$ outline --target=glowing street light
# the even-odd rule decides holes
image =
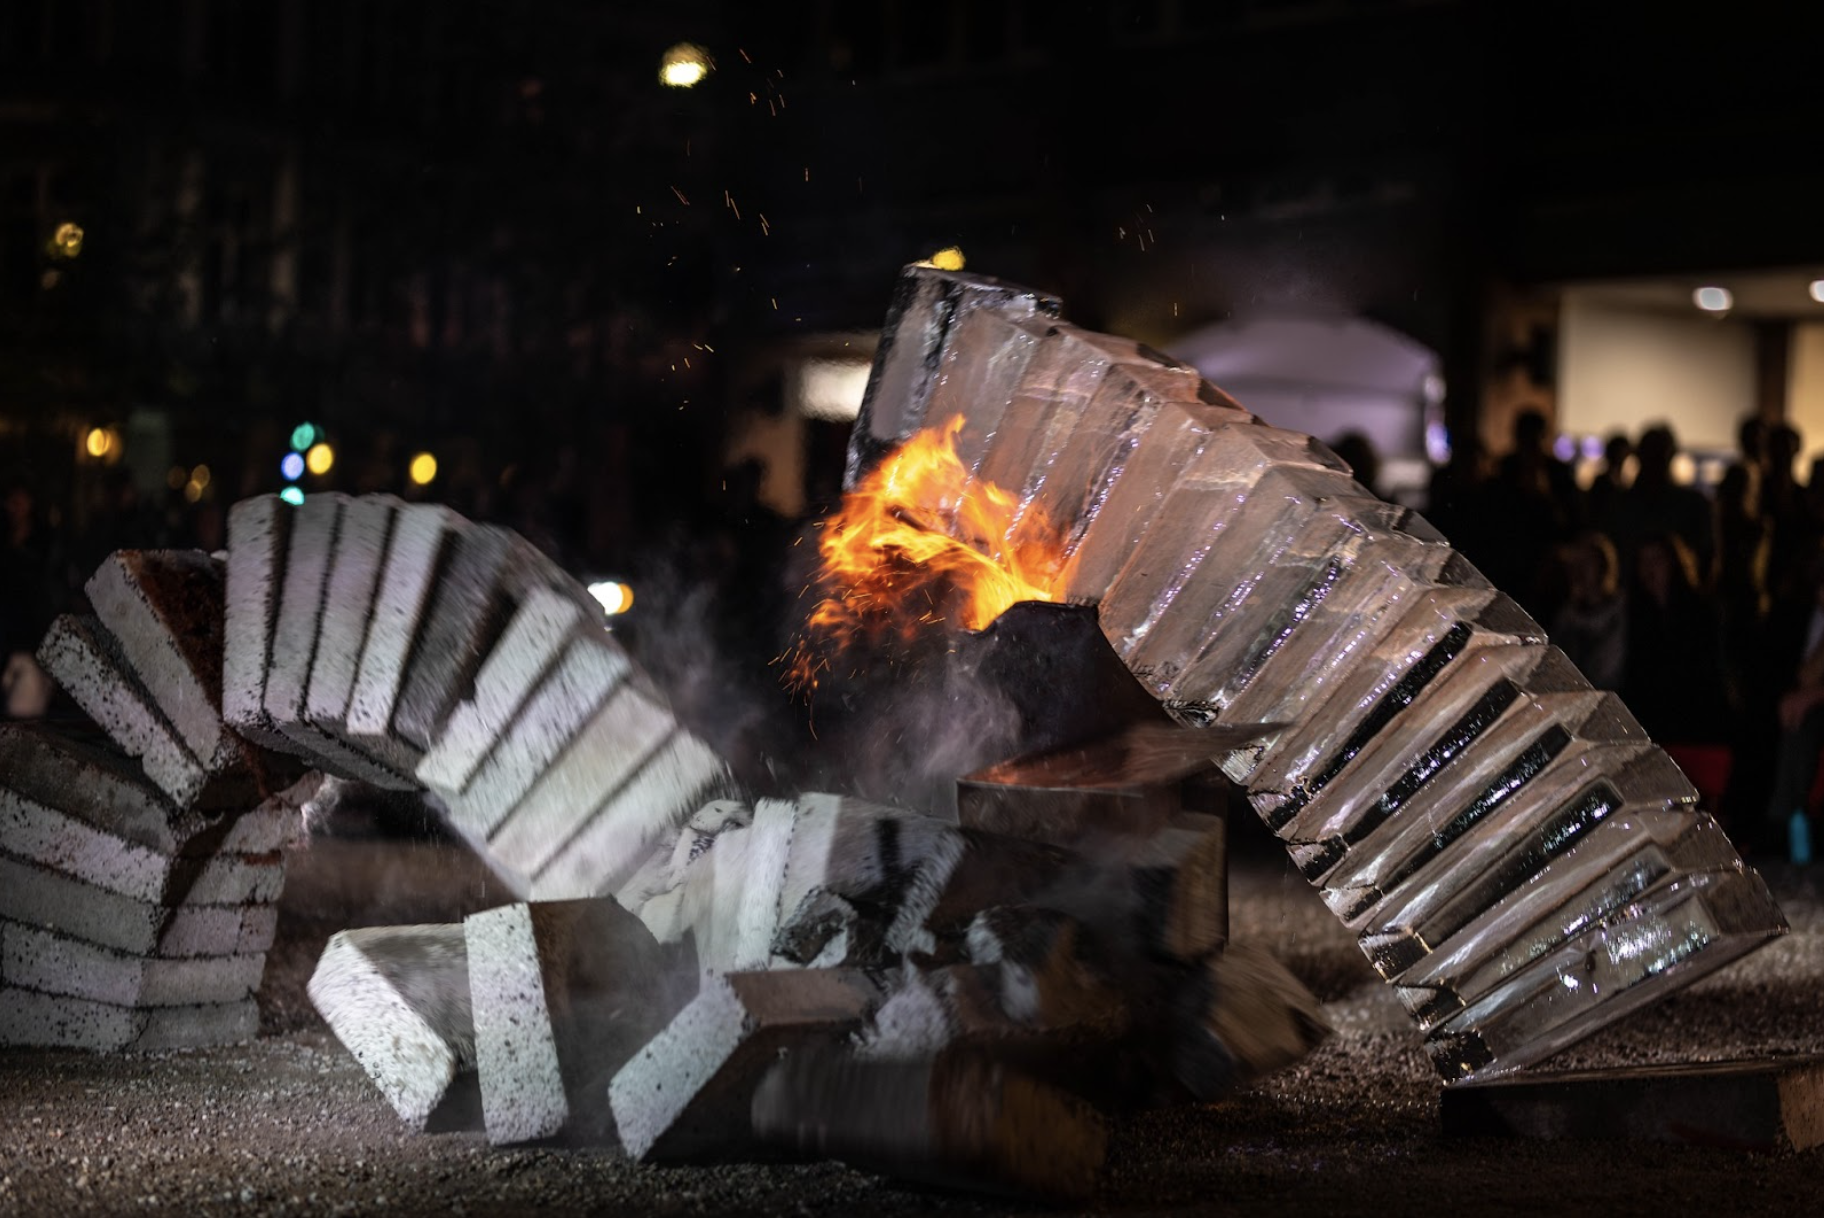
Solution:
[[[300,453],[294,451],[286,454],[280,464],[280,471],[283,477],[288,481],[294,482],[303,476],[305,468],[305,457]]]
[[[1819,303],[1824,303],[1824,279],[1812,280],[1808,286],[1808,293],[1813,300]]]
[[[97,460],[105,459],[115,451],[118,440],[112,428],[96,427],[88,430],[84,438],[84,448],[88,456]]]
[[[713,66],[713,62],[705,49],[690,43],[679,43],[667,50],[662,57],[659,78],[666,87],[680,88],[692,88],[706,78]]]
[[[321,438],[321,432],[315,425],[309,422],[304,422],[297,425],[291,434],[291,447],[297,451],[302,452],[308,449]]]
[[[593,583],[588,586],[587,591],[602,607],[605,615],[612,616],[627,612],[633,604],[633,591],[629,585],[616,581],[606,580]]]
[[[438,464],[434,455],[427,451],[418,453],[412,457],[408,469],[408,477],[413,484],[419,486],[427,485],[435,479],[438,471]]]
[[[960,247],[950,246],[936,252],[926,261],[934,268],[947,271],[962,271],[965,266],[965,256]]]
[[[305,495],[302,489],[294,485],[283,488],[279,493],[279,498],[287,504],[295,507],[303,504],[305,500]]]
[[[78,257],[82,250],[85,233],[81,226],[73,222],[66,221],[58,225],[54,231],[50,243],[50,252],[57,258],[72,260]]]
[[[333,448],[328,443],[320,442],[311,446],[305,454],[305,464],[311,474],[319,476],[324,475],[333,467],[335,456]]]

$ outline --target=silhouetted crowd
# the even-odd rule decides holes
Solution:
[[[1545,416],[1526,410],[1515,421],[1512,450],[1490,467],[1470,452],[1437,473],[1427,515],[1496,585],[1524,605],[1598,688],[1617,691],[1643,726],[1701,781],[1721,787],[1720,812],[1749,844],[1769,847],[1791,813],[1807,806],[1824,740],[1824,612],[1819,554],[1824,535],[1824,477],[1801,484],[1794,475],[1802,438],[1790,425],[1747,419],[1738,430],[1738,454],[1710,495],[1674,477],[1678,438],[1664,423],[1608,438],[1600,468],[1586,488],[1551,448]]]

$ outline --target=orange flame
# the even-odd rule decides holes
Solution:
[[[812,583],[824,594],[807,619],[807,630],[790,657],[786,683],[804,691],[814,690],[836,654],[860,641],[911,640],[924,628],[954,624],[973,630],[983,629],[1010,606],[1022,600],[1057,601],[1067,576],[1062,532],[1036,503],[1022,509],[1017,496],[990,482],[972,479],[955,448],[964,420],[960,413],[942,425],[917,432],[848,493],[820,539],[821,565]]]

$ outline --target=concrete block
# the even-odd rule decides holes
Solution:
[[[614,1074],[659,1031],[695,993],[699,975],[694,950],[663,948],[638,919],[609,899],[510,905],[467,917],[465,927],[482,1105],[490,1140],[499,1145],[557,1138],[599,1144],[617,1141],[606,1090]]]
[[[221,716],[224,606],[224,564],[201,551],[119,551],[106,558],[85,585],[96,614],[193,756],[213,775],[250,764],[246,746],[227,726]]]
[[[105,890],[149,902],[162,902],[173,880],[176,860],[97,829],[76,818],[0,787],[0,851],[50,868]]]
[[[1143,944],[1157,954],[1185,963],[1196,962],[1221,949],[1229,938],[1226,822],[1220,817],[1186,813],[1175,819],[1172,825],[1121,855],[1128,884],[1133,897],[1132,920]]]
[[[281,583],[266,682],[264,707],[277,729],[297,745],[310,745],[312,737],[299,741],[294,733],[303,716],[311,669],[315,658],[338,531],[349,499],[346,495],[328,492],[309,495],[304,503],[294,509]]]
[[[834,1157],[861,1168],[920,1183],[1063,1202],[1086,1200],[1094,1195],[1107,1157],[1108,1133],[1102,1118],[1084,1101],[981,1053],[951,1052],[930,1060],[904,1062],[860,1059],[843,1053],[799,1053],[773,1066],[754,1094],[751,1120],[756,1139],[765,1146],[820,1158]]]
[[[266,960],[263,954],[177,959],[124,954],[19,923],[0,922],[0,984],[127,1007],[162,1007],[230,1003],[253,996],[259,988]]]
[[[978,965],[994,965],[1000,1011],[1009,1019],[1030,1029],[1114,1038],[1125,1031],[1130,1019],[1125,997],[1110,984],[1093,962],[1096,947],[1078,920],[1057,911],[1029,906],[1002,906],[980,912],[970,926],[965,939],[971,961]]]
[[[225,723],[244,737],[267,748],[289,748],[287,741],[274,726],[264,704],[267,675],[272,662],[272,648],[293,508],[273,494],[238,501],[229,511],[227,526],[228,555],[225,578],[223,671],[221,706]]]
[[[417,769],[418,781],[443,796],[460,792],[565,649],[573,634],[586,622],[599,624],[599,614],[592,621],[575,599],[548,588],[534,587],[525,596],[477,673],[472,694],[457,705]]]
[[[558,900],[620,892],[665,839],[676,836],[690,814],[708,803],[733,797],[737,788],[726,762],[695,736],[680,728],[645,760],[623,786],[612,792],[566,842],[562,843],[531,881],[531,894],[538,899]]]
[[[279,916],[279,906],[275,903],[249,905],[241,907],[240,928],[232,954],[239,956],[257,955],[269,952],[275,940]]]
[[[110,636],[96,619],[64,615],[55,621],[40,646],[38,658],[55,681],[126,753],[138,759],[148,778],[180,807],[219,806],[247,806],[259,797],[252,775],[244,770],[213,776],[190,751],[122,657]]]
[[[421,752],[393,734],[392,725],[424,618],[465,522],[449,509],[437,505],[415,504],[398,509],[365,643],[362,648],[345,723],[346,737],[369,753],[399,765],[404,759],[415,765]]]
[[[214,903],[191,900],[172,906],[138,901],[13,857],[0,855],[0,918],[50,930],[129,954],[173,956],[219,956],[236,954],[242,940],[244,904],[271,904],[282,886],[283,868],[279,860],[254,865],[233,857],[207,866],[197,886],[216,899]]]
[[[434,592],[422,620],[392,721],[392,732],[418,749],[427,750],[435,743],[448,717],[475,676],[510,617],[513,602],[534,575],[550,567],[532,547],[510,531],[495,526],[469,525],[460,532],[446,566],[438,575]]]
[[[80,820],[88,826],[128,844],[165,856],[188,852],[192,844],[217,824],[217,819],[196,810],[180,808],[147,779],[143,769],[126,754],[38,724],[0,723],[0,783],[18,796]]]
[[[1179,997],[1171,1055],[1173,1074],[1189,1094],[1200,1102],[1209,1102],[1305,1056],[1331,1033],[1318,1000],[1271,954],[1252,945],[1230,943],[1221,954],[1210,958]]]
[[[452,823],[478,844],[493,834],[545,770],[572,744],[585,723],[630,671],[629,661],[616,645],[584,635],[572,640],[555,668],[528,701],[509,732],[502,738],[463,793],[447,797]]]
[[[791,1051],[833,1043],[857,1029],[878,1006],[883,996],[877,981],[857,970],[796,970],[707,976],[698,995],[614,1077],[608,1094],[624,1150],[641,1161],[675,1161],[741,1153],[750,1140],[753,1094],[771,1066]]]
[[[338,738],[345,732],[350,703],[384,565],[393,523],[401,501],[386,495],[368,495],[350,500],[344,508],[336,538],[303,708],[303,719]]]
[[[464,928],[458,924],[360,928],[333,935],[307,986],[311,1001],[343,1045],[350,1051],[408,1127],[417,1130],[441,1127],[475,1105],[475,1044]]]
[[[1647,1141],[1770,1152],[1809,1150],[1824,1143],[1824,1058],[1805,1057],[1768,1060],[1636,1066],[1602,1070],[1577,1070],[1445,1087],[1440,1098],[1440,1125],[1447,1136],[1514,1137],[1546,1141]]]
[[[537,779],[491,838],[490,848],[501,865],[524,877],[527,886],[615,791],[630,782],[657,750],[679,728],[669,711],[630,682],[622,682],[590,718],[571,743]],[[673,817],[683,811],[673,804]]]
[[[295,513],[287,553],[265,689],[265,710],[277,730],[290,742],[289,750],[336,774],[389,789],[411,789],[416,785],[406,776],[356,750],[312,723],[307,714],[308,689],[324,622],[337,541],[352,500],[338,493],[312,494]]]
[[[259,1030],[258,1004],[251,998],[231,1003],[151,1008],[122,1007],[81,999],[0,986],[0,1045],[80,1049],[95,1052],[132,1051],[148,1052],[238,1044],[253,1038]]]

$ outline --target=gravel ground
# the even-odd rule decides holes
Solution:
[[[325,938],[340,926],[454,918],[505,898],[463,854],[433,844],[328,838],[293,856],[280,934],[262,995],[265,1035],[256,1044],[226,1049],[111,1058],[42,1050],[0,1052],[0,1214],[102,1213],[785,1214],[1017,1213],[1033,1208],[996,1199],[908,1189],[831,1164],[649,1169],[600,1151],[491,1149],[478,1134],[410,1135],[311,1010],[301,991]],[[1338,1035],[1303,1062],[1227,1103],[1129,1118],[1115,1125],[1110,1171],[1094,1212],[1374,1215],[1417,1213],[1824,1213],[1824,1149],[1775,1155],[1621,1142],[1577,1144],[1446,1138],[1438,1126],[1438,1084],[1403,1013],[1311,891],[1277,859],[1262,853],[1239,860],[1234,879],[1234,934],[1272,947],[1325,1001]],[[1824,909],[1816,873],[1775,867],[1767,874],[1795,926],[1793,935],[1549,1063],[1549,1069],[1824,1052]]]

